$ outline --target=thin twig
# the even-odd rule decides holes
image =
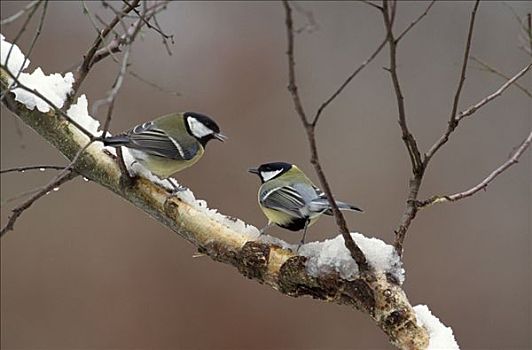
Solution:
[[[346,221],[335,202],[332,192],[320,163],[317,148],[315,137],[315,127],[308,121],[298,92],[295,74],[294,41],[294,33],[291,8],[287,0],[283,0],[283,5],[285,10],[286,20],[288,66],[289,83],[288,88],[292,96],[295,109],[307,133],[311,154],[311,162],[314,167],[320,181],[320,183],[328,199],[334,215],[338,227],[344,239],[345,245],[361,271],[369,271],[369,266],[366,257],[354,240],[353,240],[347,227]]]
[[[121,36],[112,40],[109,44],[104,47],[100,48],[94,55],[93,64],[98,62],[105,58],[111,53],[119,52],[121,47],[128,37],[130,38],[134,36],[135,33],[138,33],[144,23],[140,18],[136,22],[129,27],[128,31]],[[167,1],[163,1],[161,2],[155,2],[152,6],[147,9],[145,14],[144,19],[149,19],[163,9]]]
[[[43,171],[47,169],[60,170],[64,169],[65,167],[66,166],[45,165],[34,165],[30,166],[16,167],[0,170],[0,174],[3,174],[13,172],[20,172],[22,173],[26,171],[36,170]]]
[[[501,95],[505,90],[513,84],[529,70],[532,66],[532,64],[529,64],[501,86],[501,87],[494,92],[475,104],[469,107],[465,110],[459,113],[455,119],[456,123],[455,129],[461,120],[472,115],[474,113],[489,102]],[[443,135],[438,139],[425,155],[424,161],[426,165],[428,162],[439,149],[448,141],[449,137],[454,130],[454,129],[447,129]]]
[[[13,22],[23,15],[25,13],[31,10],[36,6],[39,4],[40,0],[35,0],[26,5],[23,9],[9,17],[6,18],[0,21],[0,25],[5,25],[9,24]]]
[[[67,172],[56,177],[39,191],[27,200],[12,210],[12,213],[8,220],[6,224],[0,231],[0,237],[2,237],[9,231],[13,230],[15,223],[25,210],[26,210],[34,203],[39,199],[54,189],[78,176],[76,172],[71,171],[67,171]]]
[[[30,207],[34,202],[55,188],[79,175],[76,171],[73,170],[79,158],[84,152],[94,141],[91,140],[83,147],[78,151],[69,164],[60,171],[48,184],[43,187],[35,194],[23,203],[12,210],[12,214],[9,218],[7,223],[0,231],[0,238],[9,231],[13,230],[16,221],[24,211]]]
[[[397,42],[399,42],[415,25],[422,19],[426,16],[432,7],[435,3],[436,0],[432,0],[427,7],[424,12],[413,21],[412,21],[406,29],[397,36],[396,41]]]
[[[409,183],[409,188],[405,211],[402,216],[398,227],[395,231],[395,235],[394,246],[399,256],[402,256],[404,240],[407,232],[418,211],[416,204],[425,169],[417,143],[414,136],[410,131],[408,127],[405,104],[397,69],[397,48],[400,38],[404,37],[428,12],[433,4],[431,3],[424,12],[415,20],[396,38],[393,29],[397,4],[396,1],[390,1],[384,0],[381,10],[386,30],[389,50],[389,56],[390,66],[388,70],[390,74],[396,99],[398,114],[398,120],[402,135],[402,139],[409,156],[412,169],[412,174]]]
[[[460,97],[466,76],[466,72],[468,64],[472,40],[473,31],[476,17],[477,10],[479,5],[479,0],[476,0],[471,13],[468,32],[461,69],[459,81],[454,97],[448,126],[444,134],[425,155],[423,162],[426,168],[428,163],[435,153],[448,141],[449,137],[458,125],[460,118],[457,118]]]
[[[150,86],[162,92],[170,94],[176,96],[182,96],[182,94],[176,91],[174,91],[164,88],[149,80],[143,77],[134,71],[130,69],[127,73],[142,82],[149,86]]]
[[[15,81],[17,81],[22,73],[23,69],[30,57],[36,42],[40,35],[44,24],[44,20],[46,16],[47,8],[48,4],[48,0],[44,0],[44,4],[42,12],[37,29],[36,30],[35,34],[32,39],[28,52],[24,57],[24,59],[20,69],[18,71],[16,76]],[[6,93],[10,92],[12,89],[16,88],[16,84],[11,84],[7,90],[2,94],[2,99]],[[13,47],[12,45],[10,51]],[[7,66],[7,59],[6,64]]]
[[[465,110],[459,113],[457,117],[458,122],[465,118],[470,116],[478,110],[489,102],[498,97],[509,87],[513,84],[520,78],[529,71],[532,66],[532,63],[530,63],[504,84],[496,91],[475,104],[469,107]]]
[[[110,123],[116,97],[122,85],[125,73],[126,73],[129,62],[129,57],[130,53],[131,45],[127,45],[127,47],[123,57],[121,66],[113,84],[112,88],[109,92],[107,97],[104,99],[96,101],[93,105],[93,115],[96,115],[97,111],[100,106],[104,104],[108,104],[109,106],[107,117],[104,123],[102,138],[105,138],[107,132],[109,128]]]
[[[174,39],[174,35],[168,36],[168,38],[164,35],[162,37],[163,46],[164,45],[166,49],[169,56],[172,56],[173,54],[168,43],[168,40],[166,40],[169,38],[172,45],[175,44]],[[160,33],[162,33],[162,29],[157,19],[157,17],[155,14],[153,17],[156,28],[156,30]]]
[[[39,1],[38,5],[33,7],[28,15],[21,28],[15,37],[7,54],[4,63],[7,68],[9,60],[13,49],[16,45],[18,41],[26,29],[28,24],[39,7],[42,0],[39,0]],[[18,68],[18,70],[22,70],[25,68],[22,66]]]
[[[163,32],[161,28],[158,24],[152,25],[147,18],[143,17],[146,15],[141,14],[138,10],[134,9],[133,11],[137,14],[140,19],[145,23],[147,27],[154,30],[161,35],[164,40],[169,39],[170,39],[173,45],[174,42],[173,35],[169,35]],[[122,1],[127,4],[127,1],[123,0]],[[153,17],[155,22],[156,21],[156,17]]]
[[[387,41],[386,37],[382,42],[370,56],[351,73],[348,77],[332,95],[328,99],[324,101],[318,109],[314,118],[311,124],[314,128],[316,126],[323,111],[347,86],[355,77],[361,71],[378,55],[385,45]]]
[[[62,110],[68,110],[75,98],[81,85],[88,74],[91,68],[97,61],[95,60],[97,53],[104,41],[118,23],[120,23],[123,17],[139,5],[140,0],[133,0],[131,4],[124,6],[122,12],[116,15],[106,28],[103,29],[101,33],[99,33],[88,51],[84,56],[83,62],[77,70],[74,77],[74,81],[71,92],[68,97]]]
[[[520,157],[529,147],[532,141],[532,133],[531,131],[525,140],[524,140],[512,154],[509,159],[492,172],[484,179],[481,182],[467,190],[450,195],[434,196],[427,200],[418,202],[418,207],[424,207],[439,203],[454,201],[460,200],[472,196],[478,192],[485,189],[496,177],[518,162]]]
[[[507,81],[511,80],[512,78],[504,74],[498,70],[494,67],[474,56],[470,58],[475,62],[481,65],[485,70],[498,76],[505,79]],[[514,85],[529,97],[532,98],[532,93],[520,84],[516,82],[515,81]]]
[[[401,88],[397,71],[397,41],[394,36],[393,29],[393,21],[394,17],[395,1],[391,2],[391,7],[389,1],[383,1],[383,16],[386,29],[389,49],[389,54],[390,66],[389,70],[393,85],[397,103],[399,124],[401,129],[403,141],[406,147],[411,161],[413,174],[419,174],[423,172],[421,161],[421,156],[415,139],[413,135],[410,131],[407,124],[406,113],[403,93]]]
[[[383,9],[383,7],[376,4],[368,0],[362,0],[362,2],[380,11],[384,10]]]

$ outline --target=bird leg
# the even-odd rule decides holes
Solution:
[[[175,185],[177,184],[173,182],[171,178],[169,178],[165,179],[170,183],[173,188],[172,196],[180,192],[182,192],[187,190],[189,189],[185,186],[178,184],[180,185]]]
[[[300,247],[304,244],[307,231],[310,221],[308,218],[305,223],[304,230],[301,240],[297,248],[297,252],[299,251]]]
[[[260,236],[264,234],[268,228],[269,229],[271,226],[275,225],[270,221],[268,221],[267,225],[260,229],[259,234],[260,232]]]
[[[116,148],[117,156],[117,160],[120,170],[121,170],[120,185],[123,191],[126,188],[130,188],[134,185],[135,179],[135,177],[131,177],[128,170],[127,169],[123,156],[122,150],[121,146]]]

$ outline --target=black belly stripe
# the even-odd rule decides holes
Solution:
[[[279,224],[277,225],[281,227],[292,231],[298,231],[304,229],[306,223],[308,219],[309,218],[294,218],[296,219],[292,219],[290,222],[283,224]]]

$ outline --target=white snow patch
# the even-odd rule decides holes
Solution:
[[[25,57],[21,50],[17,46],[5,41],[5,37],[0,33],[0,61],[2,65],[6,66],[9,71],[15,76],[22,70],[28,67],[31,61],[28,59],[24,62]],[[6,63],[6,60],[9,53],[9,59]]]
[[[103,131],[98,130],[100,127],[100,122],[89,115],[88,110],[88,101],[86,95],[83,94],[78,98],[76,103],[71,105],[67,113],[68,116],[86,130],[95,136],[100,136]]]
[[[60,74],[56,73],[49,75],[45,75],[41,68],[36,68],[34,72],[30,74],[26,73],[18,73],[29,66],[29,59],[24,63],[24,55],[18,47],[4,40],[4,36],[0,34],[1,42],[1,61],[15,77],[18,75],[18,79],[20,83],[30,89],[36,90],[45,97],[58,108],[62,107],[66,99],[67,95],[71,90],[74,79],[72,73],[66,73],[64,77]],[[42,99],[38,97],[32,92],[27,91],[21,88],[15,88],[11,90],[15,95],[16,100],[26,105],[28,109],[32,110],[36,107],[41,112],[46,113],[50,111],[50,105]],[[9,79],[11,84],[14,79]],[[11,49],[11,54],[8,53]]]
[[[217,209],[209,209],[205,200],[196,200],[193,194],[189,189],[187,191],[179,193],[178,196],[193,207],[201,212],[213,220],[225,226],[231,230],[239,233],[246,236],[250,240],[256,239],[259,235],[259,230],[254,226],[246,223],[240,219],[224,215],[219,213]]]
[[[300,247],[299,254],[307,257],[307,270],[310,275],[317,277],[321,275],[333,272],[337,272],[342,279],[353,280],[358,276],[359,270],[356,263],[345,246],[343,236],[339,235],[337,237],[321,242],[313,242],[305,244]],[[391,274],[402,284],[405,278],[402,263],[393,246],[387,244],[383,241],[376,238],[369,238],[359,233],[353,232],[351,236],[365,255],[369,263],[376,271],[380,271]]]
[[[298,245],[296,244],[291,244],[285,241],[273,236],[271,236],[267,234],[263,234],[258,237],[258,241],[269,244],[271,244],[279,246],[284,249],[290,250],[296,253]]]
[[[31,74],[25,73],[21,73],[18,80],[25,86],[29,88],[37,91],[45,97],[58,108],[62,107],[68,94],[71,90],[74,79],[72,73],[66,73],[64,77],[60,74],[56,73],[49,75],[45,75],[41,69],[42,68],[38,68]],[[27,91],[20,88],[16,88],[12,90],[16,96],[16,100],[26,105],[28,109],[32,110],[36,107],[41,112],[45,113],[49,112],[51,108],[49,104],[42,99],[38,97],[32,92]]]
[[[428,350],[438,350],[436,349],[445,350],[459,350],[459,347],[454,337],[452,329],[446,326],[435,316],[434,316],[426,305],[418,305],[413,307],[414,311],[415,311],[418,325],[426,328],[429,334],[429,343]]]

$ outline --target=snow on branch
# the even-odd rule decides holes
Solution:
[[[434,316],[426,305],[416,305],[414,308],[416,315],[418,324],[426,328],[428,331],[430,338],[427,350],[459,350],[459,347],[454,337],[452,329],[446,326],[435,316]]]

